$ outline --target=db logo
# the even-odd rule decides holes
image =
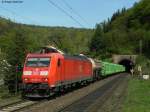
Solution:
[[[39,69],[37,67],[33,72],[34,76],[35,75],[39,74]]]
[[[40,70],[37,68],[34,70],[37,72]]]

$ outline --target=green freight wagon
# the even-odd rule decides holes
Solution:
[[[102,63],[102,68],[101,75],[104,76],[108,76],[115,73],[124,72],[125,71],[125,67],[121,65],[107,62],[103,62],[102,60],[101,65]]]

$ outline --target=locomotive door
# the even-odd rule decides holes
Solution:
[[[58,80],[60,87],[63,83],[63,61],[60,59],[58,59],[58,65],[57,63],[58,68],[57,66],[58,77],[57,75],[58,79]]]

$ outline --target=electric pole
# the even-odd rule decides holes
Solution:
[[[141,39],[139,42],[139,53],[141,57],[142,55],[142,49],[143,43]]]

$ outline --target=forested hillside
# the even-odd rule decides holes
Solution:
[[[124,9],[120,10],[119,10],[115,13],[114,13],[112,17],[106,21],[105,21],[102,23],[97,24],[95,31],[95,33],[90,44],[90,49],[94,54],[95,56],[99,56],[101,53],[101,57],[110,56],[113,54],[118,54],[116,53],[123,54],[139,54],[140,50],[139,51],[141,45],[142,49],[143,56],[144,55],[150,58],[150,49],[149,51],[150,45],[150,1],[148,0],[142,0],[138,3],[135,3],[133,7],[129,9],[122,8]]]
[[[40,47],[47,45],[53,45],[58,48],[70,54],[77,54],[83,52],[88,52],[88,45],[90,41],[93,34],[93,30],[89,29],[66,28],[64,27],[47,27],[30,25],[20,24],[15,23],[10,21],[3,18],[0,18],[0,72],[0,77],[2,77],[2,73],[4,75],[6,84],[11,86],[10,89],[14,89],[14,84],[16,72],[16,65],[23,65],[24,60],[27,53],[32,52],[38,51]],[[6,60],[7,61],[2,61],[2,60]]]
[[[20,63],[23,59],[24,58],[19,58],[20,56],[22,57],[23,56],[22,54],[23,53],[26,54],[26,53],[35,51],[39,49],[39,47],[50,44],[55,46],[69,53],[74,53],[87,52],[88,50],[88,46],[87,46],[90,41],[91,37],[92,37],[93,31],[89,29],[77,29],[73,28],[57,27],[52,27],[32,26],[20,24],[17,24],[5,19],[1,18],[0,19],[0,46],[1,52],[3,52],[9,58],[13,56],[14,58],[14,55],[12,55],[17,53],[18,55],[19,55],[17,59]],[[21,54],[20,53],[18,54],[21,50],[22,53]]]

